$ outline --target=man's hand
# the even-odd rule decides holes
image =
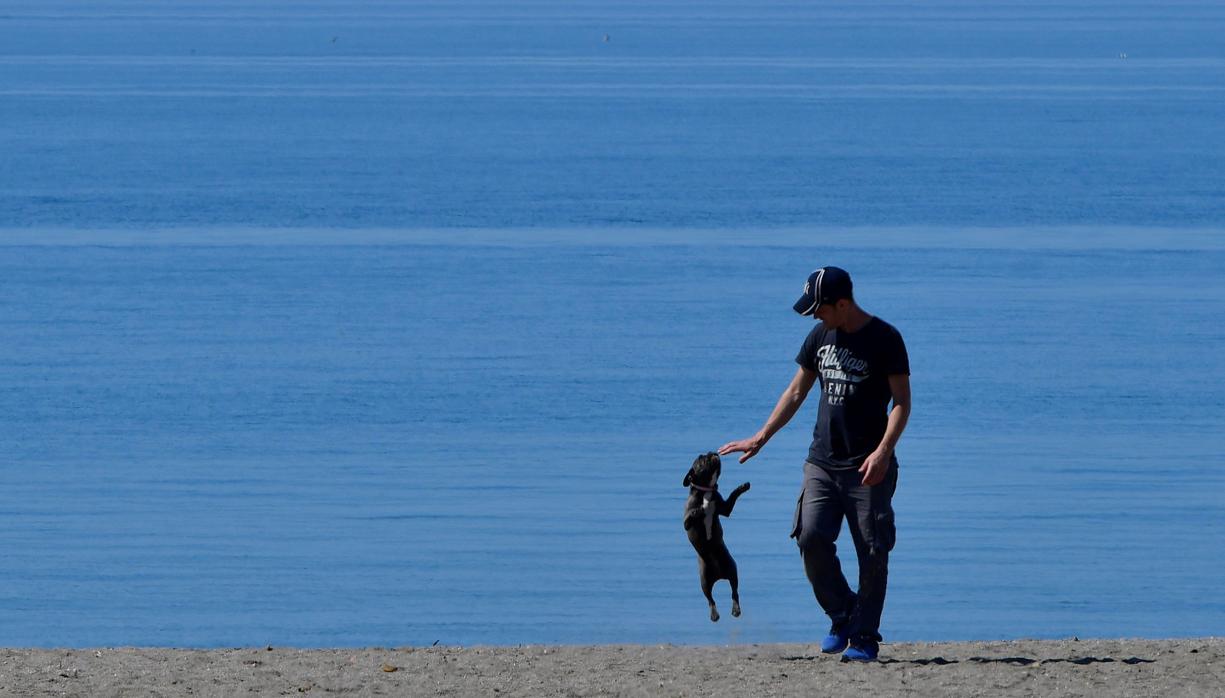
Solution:
[[[720,456],[735,452],[742,452],[745,454],[739,458],[739,462],[743,464],[749,459],[756,455],[764,445],[765,441],[758,434],[752,437],[727,443],[718,450]]]
[[[890,465],[892,456],[891,452],[876,450],[870,454],[858,470],[862,475],[862,484],[866,486],[874,486],[883,481]]]

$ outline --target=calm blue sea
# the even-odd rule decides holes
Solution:
[[[637,642],[709,643],[811,641],[826,630],[788,531],[815,410],[811,404],[750,463],[726,463],[723,484],[753,483],[725,528],[741,572],[743,617],[710,624],[681,520],[684,474],[695,455],[757,430],[787,383],[809,323],[789,310],[811,268],[833,263],[851,270],[862,306],[900,328],[910,349],[916,410],[900,447],[899,535],[882,631],[888,640],[1220,635],[1225,633],[1225,398],[1225,6],[1215,2],[989,4],[617,3],[77,2],[11,0],[0,7],[0,646],[316,646]]]

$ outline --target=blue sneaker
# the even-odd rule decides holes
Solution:
[[[857,640],[851,644],[842,655],[842,661],[846,662],[850,661],[857,662],[872,662],[877,660],[879,650],[879,646],[877,642],[870,640]]]
[[[822,640],[820,644],[821,653],[830,654],[841,652],[848,647],[849,639],[849,633],[846,627],[847,623],[837,624],[832,625],[827,635]]]

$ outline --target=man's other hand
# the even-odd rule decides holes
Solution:
[[[883,452],[878,450],[872,452],[864,462],[858,469],[862,476],[862,484],[866,486],[875,486],[884,480],[886,474],[891,461],[891,453]]]

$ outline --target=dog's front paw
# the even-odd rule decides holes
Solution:
[[[751,486],[750,482],[746,482],[739,486],[733,492],[737,494],[742,494],[750,490]]]

